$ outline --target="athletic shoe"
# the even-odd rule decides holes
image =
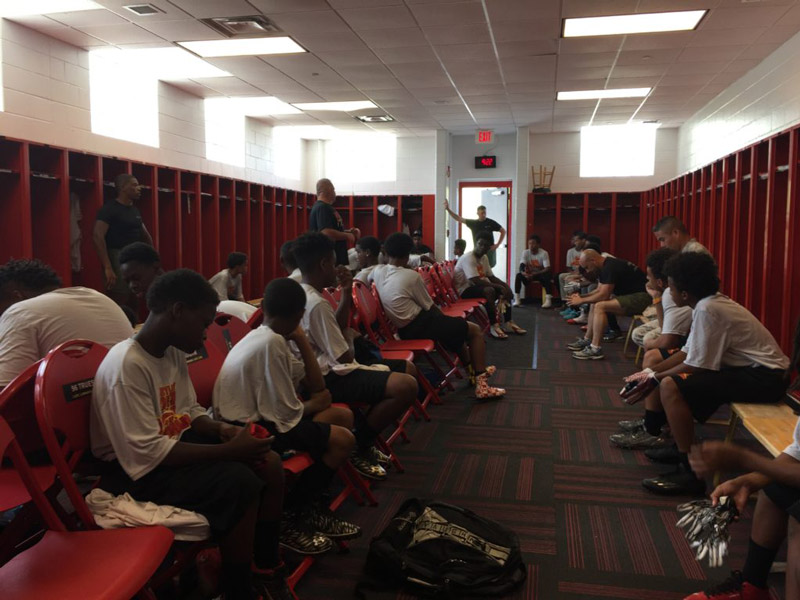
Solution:
[[[294,597],[288,587],[285,577],[283,562],[278,568],[270,570],[263,570],[254,568],[252,574],[254,591],[261,600],[294,600]]]
[[[515,297],[512,304],[512,307],[521,307],[522,305],[522,301],[519,297]]]
[[[639,419],[629,420],[623,420],[618,422],[619,429],[624,432],[634,431],[635,430],[644,428],[644,418]]]
[[[372,446],[367,450],[368,456],[372,458],[374,463],[385,467],[391,464],[391,457],[387,455],[375,446]]]
[[[645,450],[644,455],[650,460],[657,463],[668,464],[678,464],[680,461],[680,455],[675,444],[670,445],[658,448],[653,448]]]
[[[367,450],[364,454],[358,453],[351,454],[350,462],[361,475],[369,479],[380,481],[385,480],[387,476],[386,470],[380,465],[375,462]]]
[[[558,313],[562,316],[564,316],[567,314],[571,312],[574,312],[574,309],[572,307],[568,306],[562,310]]]
[[[605,358],[601,348],[594,348],[589,345],[579,351],[573,353],[573,358],[580,360],[599,360]]]
[[[319,535],[324,536],[333,540],[342,541],[356,538],[361,535],[361,528],[354,524],[339,518],[322,502],[315,502],[302,512],[301,519]]]
[[[580,313],[579,315],[569,321],[570,323],[575,324],[587,324],[588,322],[588,314],[586,313]]]
[[[576,317],[580,315],[580,311],[573,308],[569,308],[566,312],[562,312],[561,315],[565,320],[568,320]]]
[[[769,590],[756,587],[748,582],[744,582],[741,571],[732,571],[729,578],[717,585],[703,592],[698,592],[684,598],[684,600],[770,600]]]
[[[616,330],[612,329],[607,332],[602,338],[604,342],[612,342],[625,337],[620,330]]]
[[[475,396],[478,399],[484,400],[489,399],[497,399],[503,397],[507,391],[503,388],[493,387],[488,384],[488,380],[491,373],[487,371],[481,374],[476,377]]]
[[[639,429],[613,434],[609,437],[609,441],[615,446],[625,449],[661,448],[672,442],[660,436],[654,436],[648,433],[643,427]]]
[[[542,304],[541,308],[546,309],[552,308],[553,304],[553,299],[552,295],[547,294],[545,298],[545,302]]]
[[[330,550],[333,544],[330,539],[313,531],[309,524],[303,521],[300,515],[294,511],[284,511],[281,522],[281,530],[279,543],[283,547],[302,555],[315,555],[322,554]]]
[[[508,335],[503,331],[499,323],[496,323],[490,327],[489,331],[491,336],[497,339],[507,339]]]
[[[641,484],[649,491],[659,495],[682,495],[701,496],[705,494],[706,484],[704,480],[698,479],[694,473],[687,467],[683,464],[679,463],[674,471],[668,472],[653,478],[644,479]]]
[[[591,341],[585,338],[578,338],[573,342],[566,346],[568,350],[577,351],[581,350],[587,347],[591,344]]]

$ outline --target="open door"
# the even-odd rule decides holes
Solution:
[[[496,277],[504,281],[509,282],[510,262],[508,239],[510,234],[511,190],[512,186],[510,181],[491,181],[487,182],[459,182],[459,215],[466,219],[478,219],[477,210],[479,206],[486,206],[486,219],[495,221],[507,232],[502,243],[495,253],[494,257],[490,256],[490,263],[494,262],[492,269]],[[459,236],[466,241],[468,251],[472,250],[474,243],[472,232],[466,225],[461,224],[459,228]],[[500,232],[494,233],[495,244],[500,238]]]

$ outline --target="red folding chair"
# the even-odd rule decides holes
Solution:
[[[0,567],[0,588],[4,597],[19,600],[40,600],[44,598],[57,598],[61,600],[128,600],[135,596],[154,599],[154,595],[146,586],[172,546],[173,534],[169,529],[161,526],[104,530],[68,531],[42,492],[38,481],[6,421],[0,416],[0,458],[9,457],[20,482],[27,492],[27,500],[32,500],[48,529],[39,541]]]
[[[430,273],[441,300],[447,305],[459,307],[467,311],[469,317],[473,317],[478,325],[482,328],[484,332],[488,331],[490,324],[484,305],[487,301],[484,299],[461,299],[453,287],[453,279],[445,264],[436,264],[431,268]]]
[[[205,408],[211,407],[213,402],[213,392],[215,384],[225,358],[223,354],[216,345],[206,340],[202,348],[192,354],[186,356],[187,365],[190,378],[196,394],[198,403]]]
[[[252,330],[245,322],[238,318],[227,314],[218,312],[214,320],[207,330],[207,339],[213,344],[225,355],[231,350],[233,346],[248,334]]]
[[[260,307],[252,314],[247,322],[247,326],[252,329],[254,329],[262,325],[264,317],[263,316],[263,312]]]
[[[442,313],[448,316],[460,318],[465,318],[472,313],[472,308],[463,308],[459,306],[452,306],[448,305],[447,300],[440,293],[433,278],[431,267],[420,267],[416,270],[425,284],[426,290]]]

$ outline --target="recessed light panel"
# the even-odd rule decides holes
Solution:
[[[231,77],[230,73],[218,68],[186,51],[175,47],[155,48],[128,50],[122,50],[114,48],[107,48],[91,51],[99,56],[108,58],[159,80],[169,81],[216,77]]]
[[[560,91],[557,96],[557,100],[576,100],[599,99],[627,98],[636,97],[644,97],[648,95],[652,88],[647,87],[645,88],[632,88],[616,89],[594,90],[566,91]]]
[[[26,16],[103,9],[104,7],[90,0],[2,0],[0,3],[0,17],[8,18]]]
[[[284,115],[301,114],[301,111],[287,103],[284,102],[275,97],[241,97],[229,98],[233,106],[244,114],[252,117],[275,115]]]
[[[197,41],[178,42],[178,44],[202,57],[215,57],[301,53],[307,51],[289,37],[269,37],[267,38],[254,38],[219,40]]]
[[[350,112],[364,109],[377,108],[371,101],[346,101],[344,102],[330,102],[312,103],[292,104],[297,108],[306,111],[333,111]]]
[[[691,30],[695,29],[708,10],[683,11],[621,15],[595,17],[569,18],[564,20],[563,37],[604,36]]]

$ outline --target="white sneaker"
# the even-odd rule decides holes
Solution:
[[[514,299],[512,306],[515,307],[519,307],[522,305],[522,301],[520,297],[518,296],[517,295]]]
[[[585,313],[583,313],[579,316],[572,320],[576,324],[584,324],[588,323],[588,315]]]
[[[547,294],[545,298],[545,302],[542,304],[542,308],[547,309],[552,307],[552,295]]]

